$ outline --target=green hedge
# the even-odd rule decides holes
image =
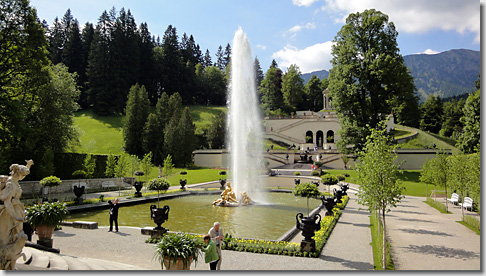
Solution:
[[[54,175],[55,175],[62,179],[77,179],[71,174],[77,170],[83,170],[83,164],[87,154],[77,153],[56,153],[54,160],[55,171]],[[106,163],[108,155],[92,155],[96,162],[96,165],[94,173],[93,178],[105,178]]]

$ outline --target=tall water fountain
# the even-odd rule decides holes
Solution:
[[[249,197],[254,201],[262,203],[266,201],[263,192],[261,192],[262,182],[261,175],[265,166],[263,160],[263,137],[262,120],[257,93],[256,86],[253,59],[249,42],[246,35],[240,27],[235,33],[233,41],[233,48],[231,64],[231,79],[229,88],[228,103],[228,140],[230,156],[230,165],[232,184],[236,196],[240,198],[242,192],[246,192]]]

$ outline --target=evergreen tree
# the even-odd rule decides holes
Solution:
[[[282,71],[277,66],[274,59],[271,66],[267,71],[259,89],[261,93],[261,99],[263,107],[268,111],[275,111],[283,106],[282,83]]]
[[[470,95],[469,95],[463,108],[463,115],[460,120],[463,125],[463,133],[461,134],[457,143],[458,148],[463,152],[466,153],[480,152],[480,146],[481,124],[481,113],[480,90],[478,90]]]
[[[206,68],[213,65],[210,53],[208,49],[207,49],[204,56],[204,62],[202,63],[204,67],[205,68]]]
[[[388,21],[388,16],[373,9],[362,12],[353,13],[348,16],[345,24],[338,33],[334,40],[335,43],[332,48],[332,67],[329,77],[329,88],[333,101],[333,105],[341,123],[340,140],[336,142],[341,151],[348,151],[348,145],[354,145],[353,151],[357,152],[362,148],[370,129],[366,125],[374,128],[392,112],[395,104],[401,103],[401,99],[412,99],[415,92],[412,78],[408,72],[398,48],[397,39],[398,34],[393,23]]]
[[[181,146],[180,142],[182,138],[181,133],[178,129],[179,119],[180,117],[174,115],[166,126],[164,130],[164,153],[168,155],[172,155],[174,163],[178,165],[180,161],[180,154]]]
[[[220,45],[216,53],[216,61],[214,65],[216,67],[222,71],[224,71],[225,67],[224,58],[224,53],[221,45]]]
[[[221,149],[225,142],[226,126],[226,115],[224,112],[220,112],[212,119],[207,135],[207,140],[211,149]]]
[[[441,98],[437,96],[430,95],[421,107],[420,106],[421,112],[420,129],[425,131],[429,131],[436,134],[440,131],[442,123],[443,110]]]
[[[92,45],[89,53],[87,74],[89,83],[88,94],[88,103],[92,106],[94,113],[101,115],[107,115],[111,113],[116,113],[116,108],[113,108],[113,101],[116,95],[113,88],[116,87],[114,74],[113,61],[112,41],[114,21],[113,12],[109,13],[105,11],[101,14],[95,29]]]
[[[207,104],[212,105],[225,105],[226,103],[227,82],[224,74],[221,70],[214,66],[209,66],[204,71],[204,83],[203,85],[205,93],[205,100]]]
[[[82,47],[82,57],[78,81],[78,84],[80,84],[80,88],[81,94],[78,102],[82,108],[89,108],[88,99],[88,76],[87,76],[89,53],[91,48],[91,44],[94,38],[94,26],[90,23],[86,23],[83,29],[81,35]]]
[[[231,61],[231,47],[229,43],[228,43],[225,48],[223,56],[223,64],[221,64],[225,67],[223,68],[227,68]]]
[[[79,29],[78,20],[74,20],[70,23],[68,31],[67,37],[62,54],[62,59],[64,64],[69,68],[69,72],[73,73],[74,71],[79,76],[84,68],[82,67],[83,63],[83,51],[82,46],[81,35]],[[78,86],[82,85],[78,82]]]
[[[133,86],[130,90],[123,120],[123,126],[124,148],[127,153],[139,156],[143,156],[143,137],[144,127],[147,121],[149,105],[150,105],[147,92],[144,86],[140,87],[138,84]]]
[[[453,100],[443,103],[443,112],[441,129],[439,133],[442,136],[446,137],[450,137],[455,140],[457,140],[462,131],[463,126],[460,119],[463,115],[463,108],[465,104],[465,100],[463,99],[457,100],[453,99]]]
[[[58,18],[57,16],[54,20],[52,29],[48,32],[49,34],[48,38],[49,44],[49,58],[53,64],[61,63],[62,59],[62,52],[64,41],[64,35],[61,23]]]
[[[183,167],[185,167],[192,163],[192,153],[195,149],[196,144],[195,127],[192,120],[189,109],[188,107],[185,107],[183,111],[180,119],[178,125],[178,130],[180,133],[180,141],[179,149],[176,154],[180,155],[179,159],[180,159],[178,164]]]
[[[255,79],[257,87],[260,87],[261,83],[262,82],[264,78],[264,74],[259,61],[257,57],[255,57],[254,61],[254,65]]]
[[[169,120],[169,115],[167,111],[169,107],[169,98],[165,92],[160,96],[156,105],[154,113],[151,113],[148,117],[144,130],[143,140],[144,144],[144,152],[152,152],[153,156],[151,161],[156,165],[162,165],[163,160],[165,156],[163,147],[164,145],[164,130]]]
[[[180,87],[180,76],[183,66],[181,59],[180,47],[179,46],[176,28],[171,25],[169,25],[164,34],[163,40],[161,48],[162,48],[161,72],[160,73],[162,77],[162,84],[161,82],[162,91],[166,91],[170,95],[178,91]]]
[[[318,111],[322,109],[323,107],[323,98],[322,91],[323,91],[321,87],[322,85],[320,79],[316,76],[315,75],[311,77],[311,78],[305,86],[305,87],[304,91],[306,96],[305,98],[307,99],[306,104],[306,110],[307,108],[314,111]]]
[[[151,105],[155,105],[158,98],[154,73],[154,58],[153,56],[155,44],[148,29],[147,23],[141,23],[138,32],[138,36],[140,39],[140,43],[139,47],[140,51],[140,66],[139,64],[140,72],[139,83],[146,87]]]
[[[304,86],[303,81],[300,70],[296,65],[291,65],[287,70],[287,71],[282,78],[282,91],[285,108],[288,112],[298,111],[296,110],[302,109],[303,105],[305,101],[304,96]]]

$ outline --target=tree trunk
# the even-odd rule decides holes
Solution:
[[[383,215],[383,257],[382,255],[383,270],[386,270],[386,230],[385,217],[386,207],[381,211],[383,212],[382,217]]]

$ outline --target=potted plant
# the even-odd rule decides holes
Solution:
[[[62,221],[69,213],[65,205],[58,202],[51,203],[47,202],[45,203],[35,205],[26,209],[27,213],[26,215],[26,219],[33,229],[36,229],[39,239],[37,243],[48,247],[52,247],[52,234],[55,228],[55,227],[59,226]]]
[[[220,171],[219,174],[222,177],[219,180],[220,185],[221,185],[220,189],[223,190],[224,190],[224,187],[226,183],[226,179],[225,181],[224,176],[226,175],[226,171],[222,170],[224,171]]]
[[[51,192],[49,187],[59,186],[60,185],[62,181],[58,177],[54,176],[49,176],[44,178],[40,181],[40,185],[45,188],[47,187],[48,189],[48,201],[50,201],[50,192]]]
[[[311,238],[314,236],[316,231],[320,230],[320,225],[321,217],[318,213],[311,217],[309,214],[309,207],[308,202],[310,197],[314,198],[318,198],[321,194],[318,189],[316,184],[309,183],[305,183],[296,186],[293,190],[293,194],[296,196],[307,197],[307,206],[308,214],[305,218],[301,212],[296,215],[296,225],[297,229],[301,230],[303,235],[305,239],[301,241],[301,252],[311,252],[315,251],[315,240]]]
[[[307,198],[307,202],[308,216],[309,214],[309,203],[308,205],[309,198],[318,198],[321,194],[316,184],[308,183],[302,183],[304,184],[296,185],[293,191],[294,196],[306,197]]]
[[[197,262],[198,258],[201,254],[200,248],[202,243],[199,239],[192,235],[181,233],[170,233],[163,236],[160,241],[156,244],[154,257],[161,263],[161,267],[164,267],[168,270],[189,270],[192,262],[193,261]]]
[[[143,182],[139,181],[136,181],[133,185],[136,191],[135,193],[135,197],[141,197],[142,195],[141,190],[143,187]],[[138,170],[135,172],[136,177],[143,176],[145,172]]]
[[[80,179],[86,177],[86,172],[83,170],[77,170],[72,173],[72,175],[77,178],[78,178],[78,186],[74,184],[73,191],[76,197],[75,201],[77,202],[75,203],[81,204],[82,202],[82,198],[80,197],[84,194],[85,186],[81,186],[80,183]]]

